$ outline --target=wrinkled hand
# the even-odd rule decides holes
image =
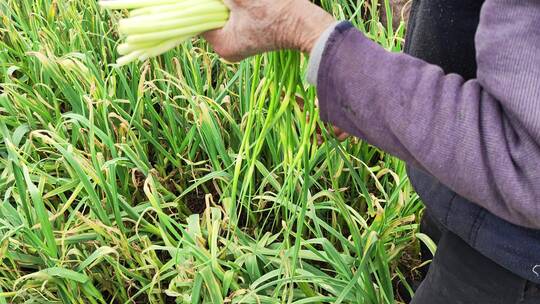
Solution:
[[[310,52],[320,35],[334,22],[334,18],[322,9],[307,0],[223,0],[231,12],[229,20],[224,28],[208,32],[203,35],[206,40],[210,42],[216,52],[225,59],[231,61],[239,61],[247,57],[269,51],[284,49],[293,49],[305,52]]]

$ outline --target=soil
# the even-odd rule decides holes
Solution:
[[[206,207],[205,196],[204,194],[198,194],[194,192],[187,194],[185,199],[187,208],[195,214],[201,214],[205,211]]]
[[[398,267],[402,272],[407,282],[414,291],[417,289],[425,276],[420,269],[417,269],[418,265],[422,264],[422,260],[417,251],[410,249],[404,252],[401,257],[399,261]],[[412,299],[407,289],[404,284],[400,281],[396,279],[394,289],[399,300],[405,303],[409,303]]]

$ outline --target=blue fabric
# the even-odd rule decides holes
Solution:
[[[540,283],[540,231],[525,228],[511,224],[497,217],[475,204],[457,195],[438,181],[422,171],[409,167],[409,176],[415,188],[431,213],[435,217],[449,230],[453,232],[478,251],[495,262],[521,277],[536,283]]]
[[[507,270],[468,245],[465,241],[455,234],[447,230],[441,236],[438,243],[438,251],[429,267],[429,272],[416,291],[411,304],[540,304],[540,284],[535,284]]]

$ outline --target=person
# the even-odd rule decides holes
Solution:
[[[282,49],[293,49],[310,53],[308,81],[317,86],[321,119],[407,161],[411,182],[427,206],[421,227],[438,242],[438,249],[426,277],[417,290],[412,302],[416,304],[469,303],[479,304],[540,303],[540,0],[414,0],[404,53],[391,53],[372,42],[348,22],[338,22],[322,9],[306,0],[224,0],[231,11],[230,19],[224,28],[204,34],[219,55],[231,61],[237,61],[257,53]]]

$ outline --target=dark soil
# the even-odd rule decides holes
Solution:
[[[420,270],[422,269],[415,268],[422,263],[422,260],[419,253],[415,252],[411,249],[408,250],[404,252],[400,260],[398,267],[404,275],[408,285],[415,291],[416,291],[419,286],[426,275]],[[405,285],[400,280],[396,280],[394,285],[394,289],[396,293],[397,298],[401,301],[405,303],[409,303],[412,299],[410,294]]]
[[[195,214],[201,214],[206,210],[205,195],[203,194],[198,194],[194,192],[187,194],[185,198],[186,205],[190,211],[194,213]]]

